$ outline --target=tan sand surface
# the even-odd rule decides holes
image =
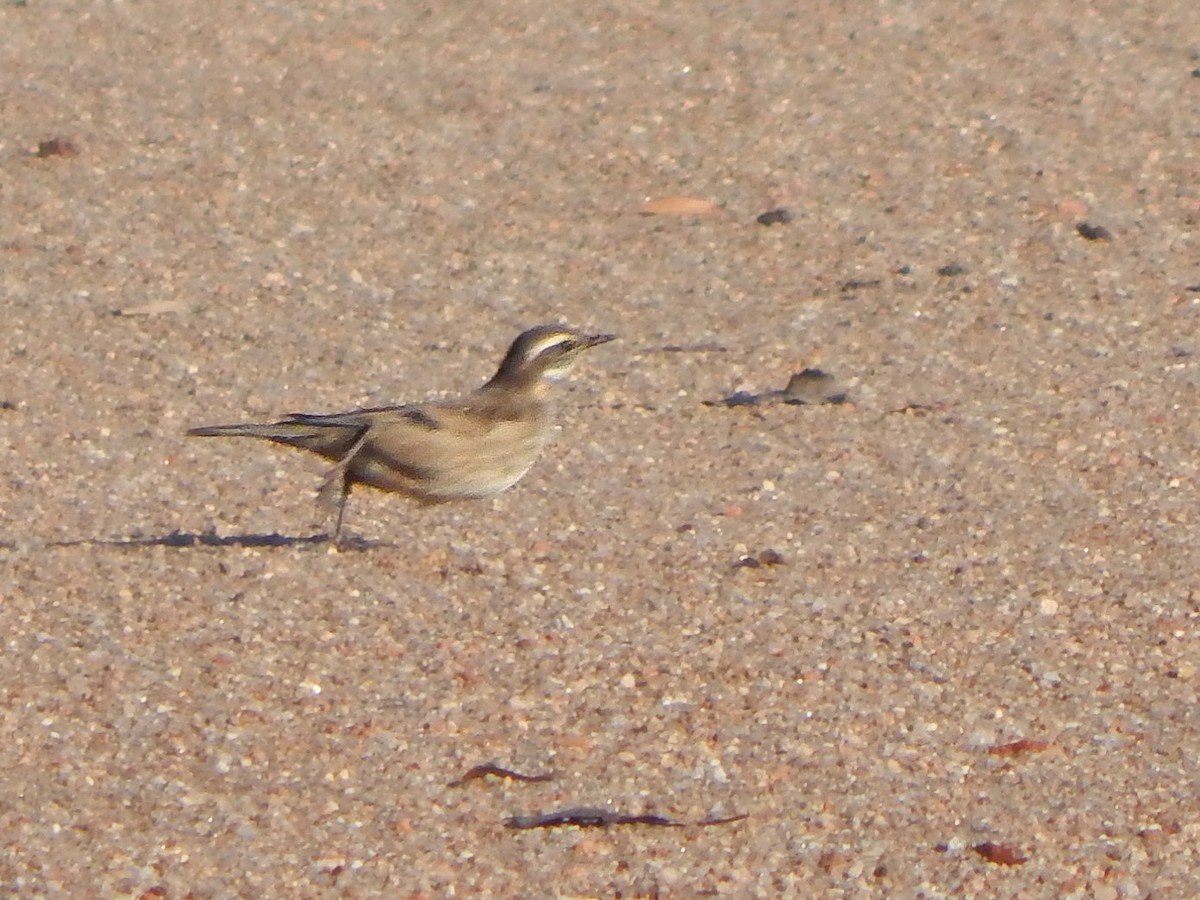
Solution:
[[[1200,7],[1193,0],[1008,2],[460,3],[7,0],[0,4],[0,626],[0,895],[85,897],[790,896],[1182,898],[1200,896],[1200,497]],[[561,434],[521,485],[492,501],[424,508],[369,490],[350,498],[348,547],[313,542],[321,461],[264,443],[188,440],[186,427],[422,399],[478,386],[522,327],[556,319],[621,338],[590,353],[560,393]],[[739,391],[768,392],[814,364],[835,376],[849,395],[842,405],[704,405]],[[508,829],[506,817],[578,807],[685,823]],[[452,781],[484,762],[551,779]],[[782,206],[792,220],[763,226],[756,216]]]

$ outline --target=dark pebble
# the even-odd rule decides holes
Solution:
[[[792,219],[792,214],[785,208],[776,208],[763,213],[757,216],[756,220],[760,225],[767,226],[771,226],[777,224],[788,224]]]
[[[1094,225],[1084,222],[1079,222],[1076,227],[1078,234],[1084,238],[1091,241],[1108,241],[1112,240],[1112,234],[1104,226]]]
[[[79,149],[74,143],[67,139],[61,138],[53,138],[39,142],[36,156],[40,158],[47,158],[55,156],[71,157],[79,154]]]

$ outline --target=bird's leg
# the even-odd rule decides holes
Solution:
[[[363,428],[362,432],[351,447],[326,475],[318,493],[318,500],[322,506],[336,510],[336,522],[332,537],[334,542],[340,542],[345,507],[349,491],[349,467],[366,442],[370,428]]]
[[[335,469],[327,475],[318,493],[318,501],[320,505],[333,513],[335,517],[335,526],[330,536],[335,543],[340,541],[344,512],[349,491],[344,471]]]

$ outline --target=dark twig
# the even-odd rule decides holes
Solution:
[[[693,823],[680,822],[663,816],[652,814],[630,815],[596,807],[574,807],[550,812],[510,816],[505,821],[505,827],[519,830],[571,826],[583,828],[605,827],[617,825],[645,825],[661,827],[685,827],[690,824],[702,827],[732,823],[749,817],[747,813],[723,818],[708,819]]]
[[[474,766],[459,778],[449,783],[448,787],[459,787],[469,782],[491,776],[499,777],[529,783],[549,782],[553,777],[553,773],[546,773],[534,775],[527,775],[500,766],[492,761]]]

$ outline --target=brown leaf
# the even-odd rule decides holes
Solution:
[[[548,773],[533,775],[524,774],[500,766],[493,762],[489,762],[472,767],[464,775],[448,784],[449,787],[459,787],[471,781],[491,776],[506,778],[518,781],[530,783],[544,782],[552,780],[553,776]]]
[[[1006,757],[1011,757],[1033,752],[1039,752],[1047,749],[1051,746],[1050,742],[1027,738],[1023,738],[1010,742],[992,746],[987,748],[986,752],[991,755]]]
[[[649,200],[643,205],[642,212],[649,215],[700,216],[716,214],[721,211],[720,207],[711,201],[700,198],[681,196],[667,196]]]
[[[985,860],[991,863],[1010,866],[1023,864],[1028,861],[1028,857],[1022,854],[1020,850],[1010,845],[999,844],[988,841],[973,846],[972,849]]]
[[[1089,208],[1088,204],[1081,200],[1074,198],[1065,198],[1058,203],[1057,208],[1059,213],[1066,217],[1079,219],[1084,217],[1089,212]]]

